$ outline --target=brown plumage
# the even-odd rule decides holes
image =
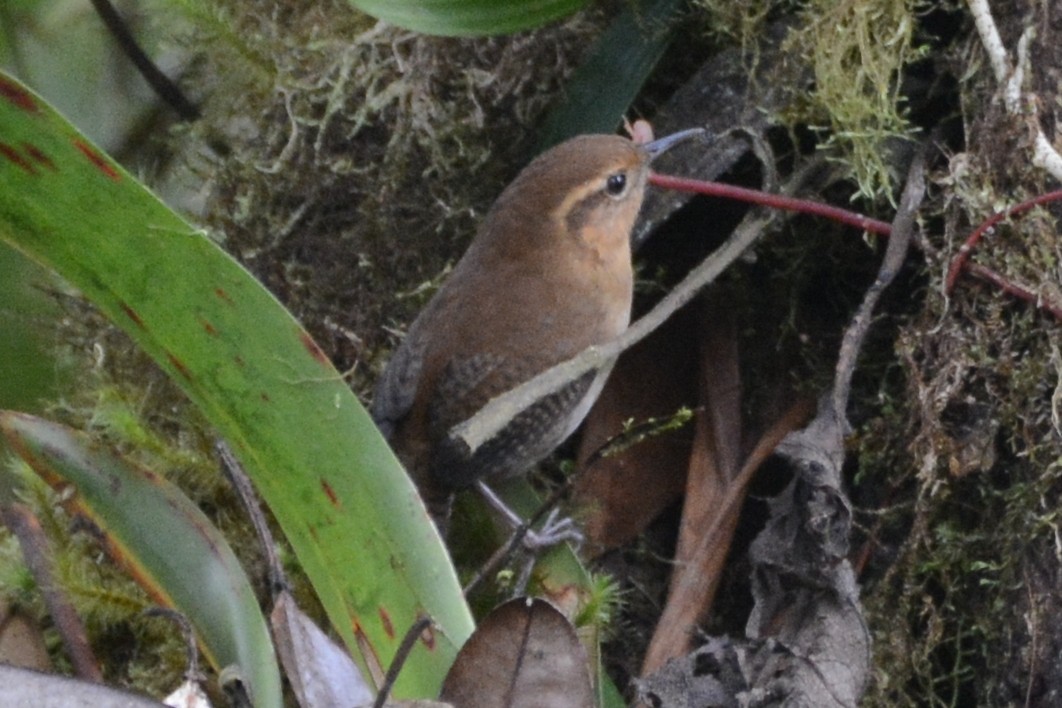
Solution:
[[[645,192],[651,149],[618,136],[593,135],[574,138],[546,152],[527,166],[499,197],[452,274],[412,324],[377,384],[372,409],[373,417],[416,482],[437,521],[444,523],[452,493],[482,480],[520,474],[555,449],[579,425],[599,391],[608,371],[590,374],[523,413],[468,460],[446,441],[450,428],[468,419],[491,399],[590,346],[617,337],[629,324],[633,282],[629,237]]]

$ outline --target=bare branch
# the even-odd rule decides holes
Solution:
[[[904,262],[915,227],[915,218],[925,192],[924,166],[924,150],[916,156],[909,169],[908,177],[892,227],[885,254],[875,281],[868,290],[860,307],[844,335],[835,372],[832,402],[836,415],[843,419],[849,395],[851,381],[857,358],[869,328],[873,311],[883,291],[892,281]]]
[[[1047,171],[1057,180],[1062,181],[1062,158],[1044,134],[1039,124],[1034,97],[1023,95],[1021,88],[1024,78],[1025,70],[1029,65],[1028,46],[1032,38],[1031,28],[1026,29],[1018,43],[1016,66],[1012,66],[1008,57],[989,7],[988,0],[967,0],[974,22],[990,61],[996,80],[1003,88],[1004,102],[1008,112],[1015,116],[1028,116],[1035,132],[1034,143],[1033,164]]]

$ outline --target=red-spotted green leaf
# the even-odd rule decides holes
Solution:
[[[202,233],[177,216],[24,86],[0,73],[0,238],[64,276],[122,328],[176,381],[230,445],[276,517],[319,596],[337,632],[371,676],[387,666],[404,633],[420,612],[429,614],[437,624],[412,653],[396,688],[400,696],[433,696],[458,647],[472,631],[472,620],[445,550],[412,485],[366,413],[327,358],[292,316],[249,274]]]
[[[0,410],[0,427],[12,448],[52,487],[63,491],[72,484],[77,493],[64,495],[64,504],[71,514],[87,518],[99,529],[101,541],[113,558],[129,571],[158,603],[179,610],[195,629],[208,659],[218,670],[236,665],[256,707],[283,706],[279,673],[269,632],[249,581],[226,540],[201,511],[174,484],[103,449],[70,428],[28,415]]]

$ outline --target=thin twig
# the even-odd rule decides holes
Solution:
[[[1008,218],[1022,214],[1040,205],[1062,199],[1062,190],[1056,190],[1032,198],[996,213],[984,221],[969,235],[950,265],[945,282],[944,291],[946,295],[951,293],[960,274],[967,266],[968,261],[973,250],[980,242],[985,234],[989,232],[992,227]]]
[[[857,358],[869,329],[873,311],[883,291],[893,280],[903,264],[916,226],[915,218],[925,193],[925,150],[920,150],[909,168],[907,180],[891,229],[885,254],[875,280],[868,290],[852,322],[845,332],[837,362],[832,398],[834,412],[843,420],[849,395],[851,381]]]
[[[1054,316],[1057,320],[1062,321],[1062,306],[1044,297],[1036,291],[1023,285],[1013,282],[991,269],[976,263],[968,263],[965,268],[970,273],[978,278],[994,285],[1005,293],[1029,303],[1039,309],[1045,310]]]
[[[729,198],[777,208],[830,218],[880,235],[889,236],[892,226],[886,222],[869,218],[853,212],[810,200],[790,198],[718,183],[654,174],[650,178],[655,185],[683,191]],[[1062,321],[1062,305],[1050,301],[1031,289],[1011,281],[989,267],[969,263],[969,254],[989,228],[1005,218],[1025,212],[1037,205],[1062,199],[1062,190],[1041,195],[991,217],[969,236],[950,267],[946,280],[945,292],[950,293],[960,273],[965,272],[976,278],[994,285],[1009,295],[1030,303]],[[917,242],[924,251],[930,246],[922,240]]]
[[[701,570],[706,567],[717,549],[727,542],[726,534],[732,534],[741,505],[746,498],[749,485],[762,465],[781,443],[810,413],[811,407],[807,401],[799,401],[793,405],[761,436],[733,479],[728,482],[718,508],[706,528],[700,530],[696,543],[690,550],[684,568],[676,568],[671,580],[667,600],[642,666],[641,672],[644,677],[661,667],[667,660],[689,651],[690,630],[708,609],[704,605],[713,599],[720,580],[718,572],[708,579]],[[705,602],[699,602],[695,598],[703,598]]]
[[[261,505],[250,479],[226,442],[218,440],[215,444],[215,449],[222,462],[222,469],[233,487],[242,505],[247,512],[266,557],[271,591],[274,595],[288,588],[288,583],[276,550],[276,546],[264,514],[261,509]]]
[[[891,226],[886,222],[877,220],[855,212],[820,202],[731,185],[723,183],[690,179],[655,173],[650,173],[649,182],[659,187],[725,198],[782,210],[826,217],[839,222],[881,235],[888,235]]]
[[[373,708],[380,708],[384,707],[401,670],[420,635],[431,625],[431,618],[425,615],[419,615],[404,636],[393,658],[373,704]]]
[[[99,683],[104,682],[101,670],[90,646],[85,626],[72,604],[62,591],[55,576],[51,549],[39,521],[29,508],[19,502],[0,506],[0,520],[17,538],[27,567],[41,592],[44,603],[56,627],[76,673],[80,678]]]
[[[171,608],[159,607],[153,607],[145,611],[144,615],[167,619],[175,623],[180,629],[185,642],[186,650],[187,669],[184,676],[188,681],[199,684],[205,679],[199,668],[198,646],[193,628],[187,616],[180,612]]]
[[[91,0],[97,13],[122,50],[153,89],[178,115],[183,121],[194,121],[200,117],[200,110],[184,94],[177,85],[166,76],[141,48],[133,36],[124,20],[109,0]]]
[[[564,482],[555,489],[550,494],[530,516],[516,527],[505,543],[492,554],[463,589],[463,594],[466,598],[485,580],[490,576],[514,553],[529,531],[567,496],[578,478],[577,473],[564,476]],[[640,440],[684,424],[692,415],[694,411],[687,410],[676,413],[663,423],[658,419],[649,419],[629,430],[612,437],[590,455],[580,472],[584,473],[601,460]]]
[[[988,0],[967,0],[977,30],[990,61],[996,81],[1000,84],[1008,113],[1018,117],[1029,117],[1028,123],[1032,127],[1034,148],[1032,159],[1033,164],[1047,171],[1057,180],[1062,181],[1062,158],[1044,134],[1038,119],[1035,100],[1022,94],[1021,87],[1026,67],[1029,63],[1028,46],[1031,39],[1031,28],[1027,29],[1018,42],[1017,62],[1012,66],[991,13]]]

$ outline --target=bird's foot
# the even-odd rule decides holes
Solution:
[[[572,543],[577,553],[585,539],[573,520],[569,517],[558,518],[559,510],[554,507],[549,513],[541,528],[537,531],[528,527],[525,522],[515,529],[514,535],[523,532],[521,542],[528,555],[513,587],[514,597],[525,595],[538,555],[543,551],[564,542]],[[510,540],[509,547],[513,545],[516,540]]]
[[[533,554],[563,542],[572,543],[578,549],[585,539],[575,523],[570,517],[558,518],[559,510],[555,508],[551,510],[541,528],[537,531],[530,528],[526,521],[515,512],[487,485],[482,481],[476,481],[476,488],[489,504],[503,516],[516,533],[523,533],[522,545]]]
[[[559,517],[559,509],[553,508],[539,530],[528,528],[522,540],[524,547],[530,551],[535,552],[548,548],[563,542],[568,542],[574,545],[578,551],[585,539],[585,538],[571,517]]]

